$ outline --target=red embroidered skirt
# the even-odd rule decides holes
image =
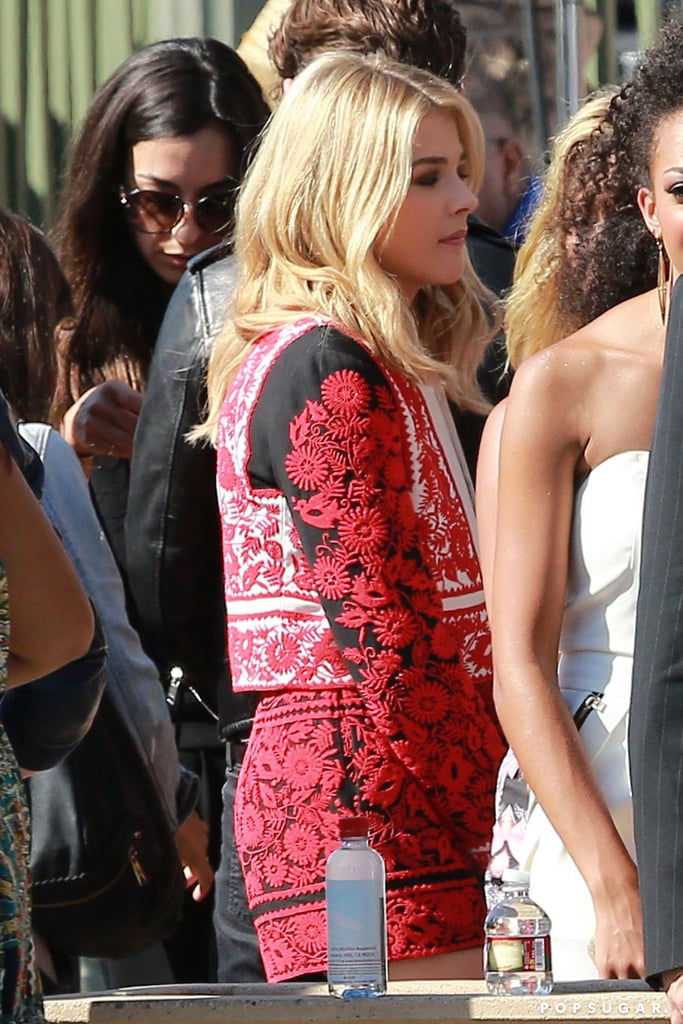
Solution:
[[[450,751],[448,777],[452,779],[452,817],[447,820],[368,717],[357,690],[284,691],[261,699],[239,778],[235,811],[235,834],[267,979],[271,982],[290,980],[306,973],[326,971],[325,860],[338,843],[338,816],[362,812],[370,817],[372,844],[386,860],[389,959],[395,960],[451,952],[481,944],[485,907],[481,882],[491,825],[492,776],[471,757],[458,764],[457,753],[449,743],[450,724],[442,720],[425,730],[426,744],[435,743]],[[453,724],[454,744],[463,733],[462,722]]]

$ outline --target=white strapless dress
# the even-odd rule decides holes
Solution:
[[[635,857],[627,741],[637,595],[639,584],[641,531],[648,453],[643,451],[627,451],[610,457],[591,472],[577,491],[572,525],[568,587],[560,644],[559,683],[572,715],[592,692],[604,695],[600,708],[589,713],[579,731],[598,783],[618,829],[631,855]],[[532,795],[521,862],[531,873],[531,895],[545,908],[551,920],[553,971],[556,980],[577,980],[598,977],[592,954],[596,920],[589,890],[554,829]]]

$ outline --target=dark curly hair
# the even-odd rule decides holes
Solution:
[[[428,70],[459,88],[465,71],[466,32],[459,13],[452,0],[326,0],[293,0],[270,42],[270,57],[282,79],[292,78],[316,56],[330,50],[345,49],[361,53],[383,52],[392,59]]]
[[[569,319],[585,324],[622,301],[655,287],[657,278],[657,247],[640,214],[636,197],[640,186],[651,186],[651,163],[658,130],[664,120],[683,109],[683,23],[672,19],[664,24],[656,44],[646,52],[634,75],[615,96],[600,127],[572,156],[573,162],[561,213],[562,218],[571,224],[577,241],[558,289],[560,309]]]
[[[53,242],[72,291],[75,317],[60,346],[60,379],[54,405],[57,419],[86,388],[115,375],[138,387],[144,383],[158,332],[171,289],[148,267],[133,242],[116,196],[132,145],[143,140],[194,134],[209,123],[221,126],[234,143],[242,167],[269,114],[259,86],[240,57],[226,44],[211,38],[186,37],[158,41],[139,50],[120,65],[98,91],[74,140],[64,182]]]

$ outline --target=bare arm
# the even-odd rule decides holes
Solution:
[[[515,379],[507,407],[500,448],[500,468],[492,594],[495,697],[500,720],[526,778],[582,874],[593,897],[597,919],[596,952],[599,971],[605,977],[631,977],[643,974],[642,927],[636,869],[614,826],[557,683],[556,665],[567,578],[569,542],[576,474],[589,438],[588,419],[590,376],[582,360],[568,361],[566,353],[550,350],[524,364]]]
[[[482,437],[477,465],[476,508],[477,523],[481,569],[489,616],[491,619],[491,591],[495,551],[500,446],[506,407],[506,399],[497,405],[488,416]]]
[[[7,572],[10,613],[10,643],[8,661],[8,686],[12,687],[44,675],[86,653],[93,635],[94,623],[89,602],[59,540],[29,489],[18,469],[0,444],[0,558]]]

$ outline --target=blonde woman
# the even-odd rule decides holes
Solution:
[[[425,72],[380,59],[341,54],[321,56],[297,77],[274,116],[250,171],[239,201],[236,248],[241,274],[231,320],[214,348],[209,369],[209,417],[204,429],[217,443],[219,504],[222,518],[230,660],[235,688],[260,691],[261,697],[238,785],[234,828],[268,981],[316,976],[326,968],[324,870],[326,857],[338,843],[339,817],[363,812],[370,817],[372,843],[387,861],[390,976],[397,978],[480,977],[483,905],[481,878],[500,739],[492,709],[488,630],[475,540],[472,486],[448,406],[449,398],[464,409],[486,410],[474,374],[491,330],[482,309],[483,294],[466,255],[467,215],[476,207],[483,160],[483,136],[471,107],[451,86]]]

